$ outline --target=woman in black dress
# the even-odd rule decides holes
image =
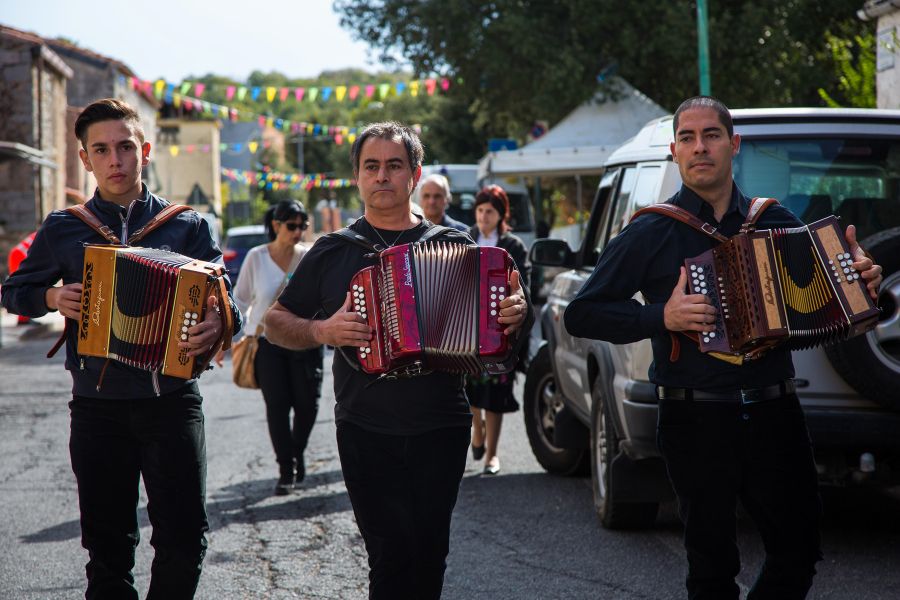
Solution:
[[[482,375],[469,378],[466,389],[473,415],[472,455],[476,460],[485,459],[484,474],[493,475],[500,471],[500,463],[497,452],[503,414],[518,411],[519,405],[513,395],[514,372],[500,375]],[[482,189],[476,196],[475,207],[476,225],[468,232],[480,246],[496,246],[504,249],[511,255],[520,274],[522,288],[527,290],[530,270],[525,243],[510,232],[506,220],[509,213],[509,202],[506,192],[498,185],[491,185]]]

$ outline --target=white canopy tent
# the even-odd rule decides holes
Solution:
[[[668,114],[664,109],[619,77],[612,82],[615,87],[617,100],[605,99],[601,93],[575,109],[547,133],[533,142],[519,149],[490,152],[479,161],[478,180],[486,177],[521,176],[538,176],[551,177],[599,174],[606,159],[618,146],[632,137],[650,120]]]

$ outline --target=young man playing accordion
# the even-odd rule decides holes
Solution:
[[[106,244],[112,236],[128,245],[130,232],[138,232],[170,203],[150,193],[141,180],[142,169],[150,161],[150,144],[146,142],[137,112],[122,101],[106,98],[87,106],[77,119],[74,132],[82,145],[79,154],[86,169],[94,174],[99,188],[85,205],[87,218],[108,229],[110,236],[104,236],[70,210],[51,212],[38,232],[27,258],[2,287],[2,304],[12,313],[38,317],[56,309],[66,317],[66,366],[72,376],[70,456],[78,487],[83,546],[89,551],[87,599],[137,599],[133,569],[139,530],[137,518],[138,480],[143,475],[153,532],[150,542],[155,550],[148,599],[192,598],[196,589],[207,544],[205,537],[208,525],[205,503],[206,459],[202,400],[196,379],[180,379],[128,366],[119,361],[79,355],[77,345],[81,308],[85,244]],[[142,237],[141,246],[170,251],[211,263],[222,263],[221,252],[212,238],[206,221],[189,209],[174,216]],[[241,317],[228,293],[228,306],[217,306],[216,296],[206,297],[206,318],[189,327],[179,345],[191,358],[207,354],[220,342],[240,330]],[[231,311],[233,331],[225,331],[218,311]]]

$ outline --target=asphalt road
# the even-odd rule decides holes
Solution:
[[[203,376],[208,450],[208,506],[211,522],[210,545],[197,597],[203,599],[366,598],[367,560],[342,480],[335,444],[330,372],[308,455],[308,477],[301,490],[288,497],[271,496],[277,470],[268,439],[260,393],[233,387],[226,371],[217,370]],[[592,511],[589,479],[552,477],[543,472],[530,453],[520,412],[506,419],[500,447],[503,469],[498,477],[480,477],[480,466],[469,460],[454,517],[444,599],[594,598],[623,600],[683,598],[684,556],[673,505],[664,505],[656,529],[637,532],[612,532],[601,529]],[[44,359],[52,339],[17,340],[21,328],[4,327],[0,363],[0,598],[22,600],[83,598],[85,551],[81,548],[75,485],[67,457],[69,380],[60,358]],[[863,490],[824,491],[826,514],[823,532],[826,555],[809,598],[883,600],[900,598],[900,500],[890,495]],[[739,540],[745,565],[739,579],[745,590],[751,583],[764,555],[752,523],[741,518]],[[151,558],[145,496],[138,509],[142,525],[136,570],[138,589],[147,590]]]

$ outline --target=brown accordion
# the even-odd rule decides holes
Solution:
[[[350,281],[354,309],[375,332],[370,344],[357,350],[357,357],[364,371],[371,374],[402,373],[409,375],[422,371],[480,374],[485,373],[499,374],[512,370],[516,360],[509,338],[503,333],[505,326],[499,323],[499,304],[509,293],[509,282],[514,263],[508,253],[501,248],[443,242],[425,242],[395,246],[381,252],[376,265],[360,270]]]
[[[834,216],[830,216],[803,227],[762,230],[739,234],[706,253],[685,261],[691,293],[707,294],[717,311],[714,332],[701,332],[698,337],[701,351],[742,355],[779,344],[786,344],[792,349],[802,349],[849,338],[866,332],[876,324],[880,311],[872,302],[864,282],[852,266],[849,248]]]
[[[224,269],[222,265],[195,260],[176,253],[148,248],[92,245],[85,248],[81,317],[78,330],[78,354],[114,359],[130,366],[171,376],[187,379],[198,376],[221,345],[216,343],[209,352],[195,357],[187,356],[187,350],[178,347],[178,343],[188,338],[187,329],[205,319],[207,297],[212,294],[217,295],[226,340],[231,330],[231,312],[223,277]]]

